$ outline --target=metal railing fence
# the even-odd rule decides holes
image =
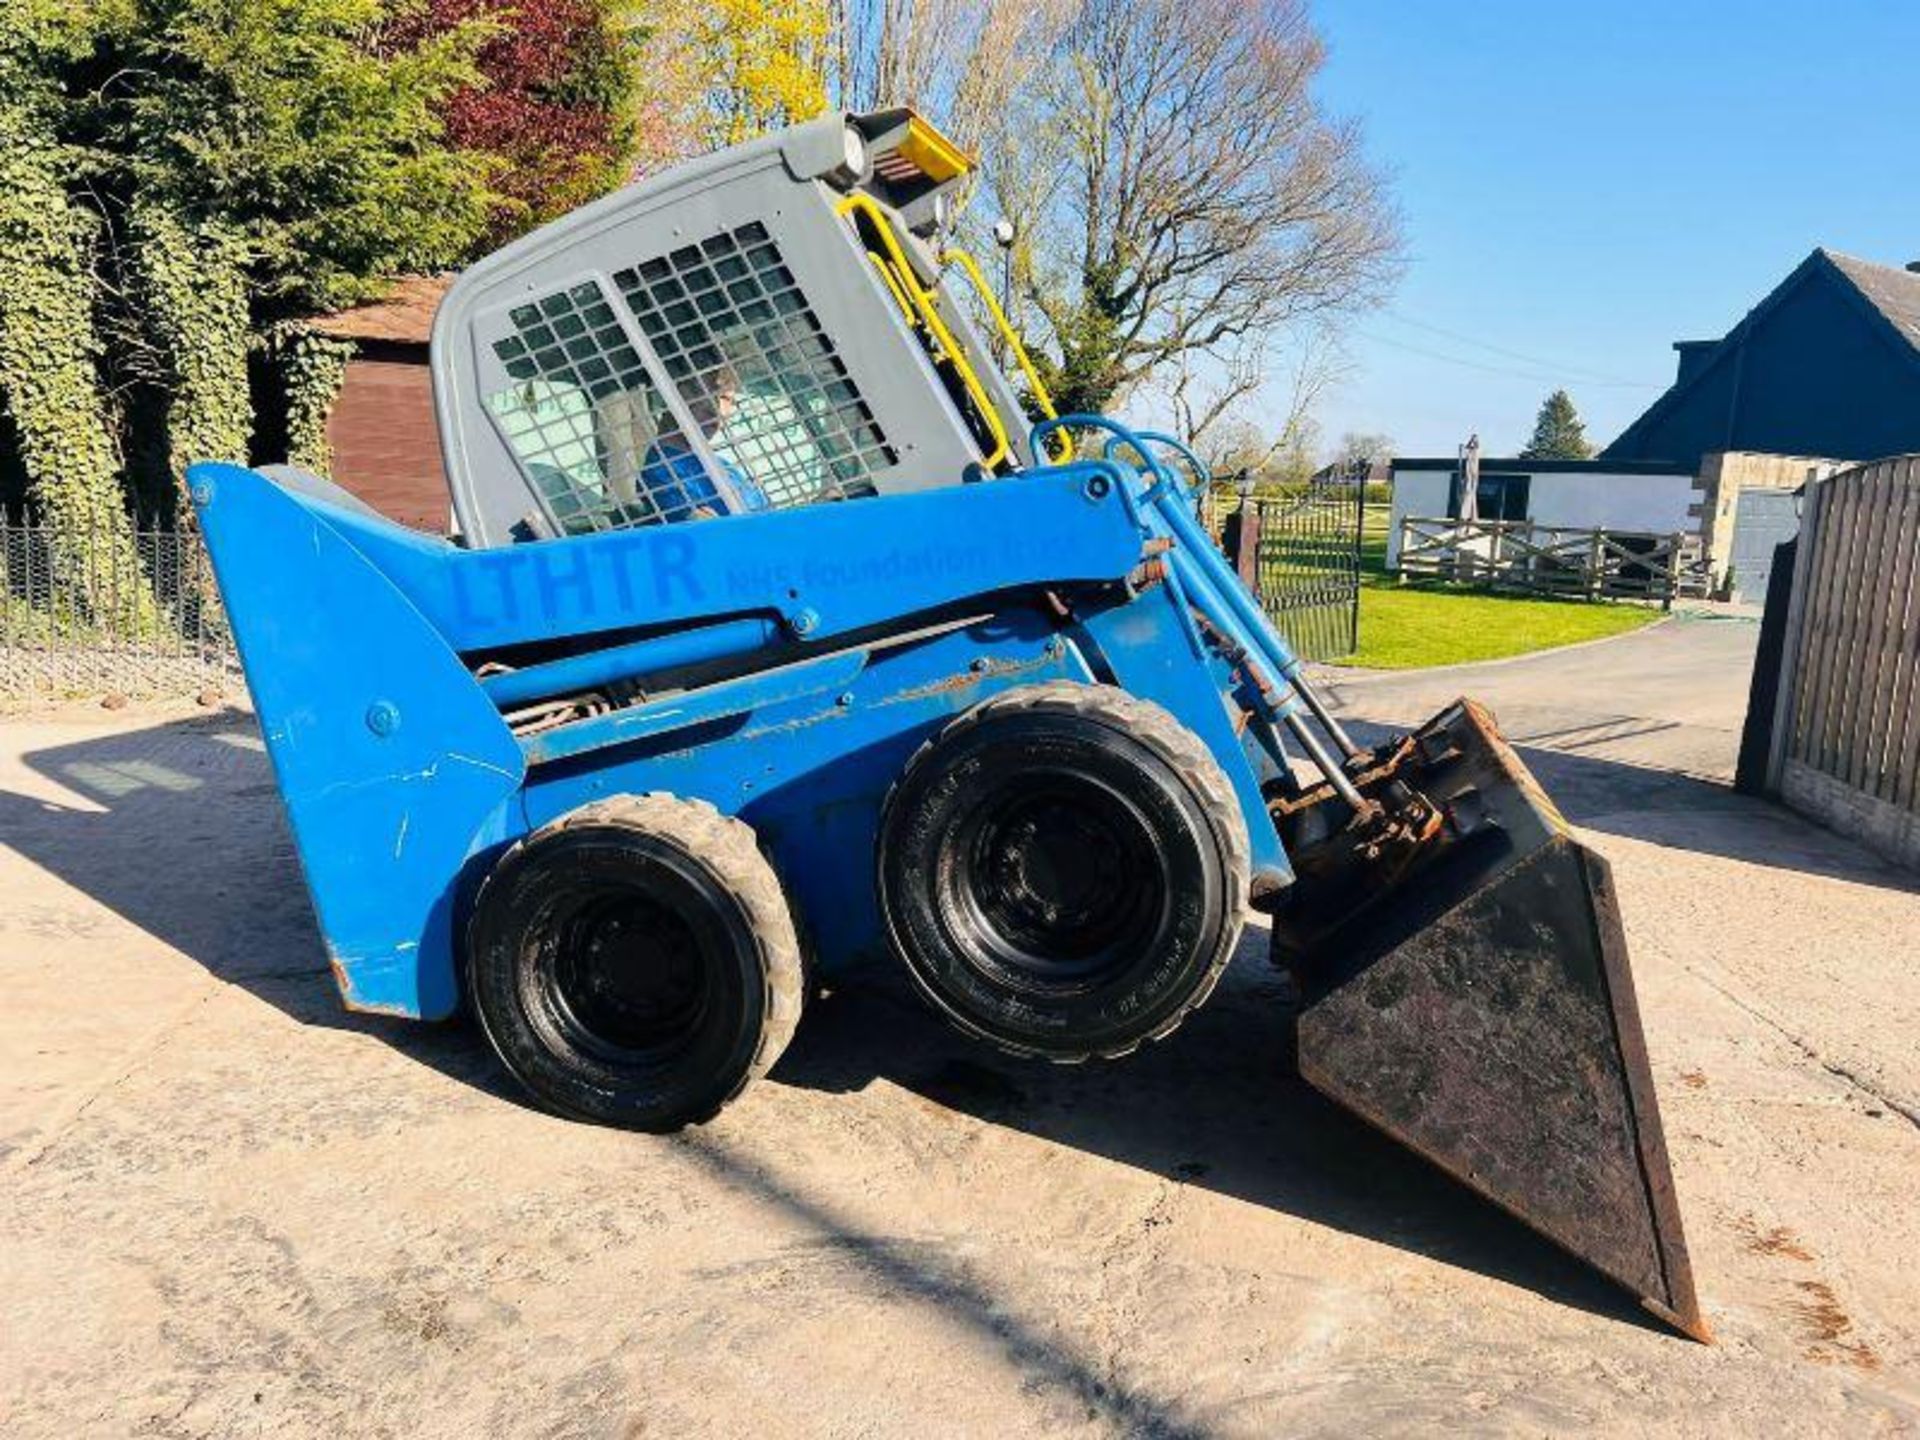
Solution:
[[[206,551],[197,533],[189,530],[56,529],[49,524],[0,520],[0,701],[54,699],[101,694],[152,697],[195,694],[209,688],[229,691],[238,685],[238,664]]]
[[[1364,486],[1346,477],[1321,475],[1274,496],[1242,496],[1215,490],[1212,513],[1203,512],[1213,525],[1229,561],[1296,653],[1306,660],[1327,661],[1346,656],[1358,648],[1364,514]]]

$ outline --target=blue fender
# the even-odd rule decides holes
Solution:
[[[461,661],[409,600],[335,528],[327,505],[297,499],[257,473],[231,465],[201,464],[189,470],[189,484],[337,980],[350,1008],[426,1018],[446,1017],[457,1005],[453,916],[458,883],[471,858],[523,829],[519,796],[526,766],[520,747]]]

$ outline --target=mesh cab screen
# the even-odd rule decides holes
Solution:
[[[867,478],[895,462],[893,453],[763,224],[756,222],[615,273],[615,283],[689,408],[703,420],[733,399],[714,448],[747,473],[774,506],[871,491]]]
[[[874,493],[870,477],[897,459],[764,226],[755,222],[614,273],[619,293],[718,463],[706,465],[676,423],[596,281],[583,282],[510,311],[512,333],[492,344],[509,382],[486,396],[486,406],[566,534],[757,510]]]
[[[512,334],[492,344],[510,382],[486,396],[487,405],[527,475],[550,508],[563,533],[579,533],[678,518],[698,508],[669,484],[651,483],[699,465],[595,282],[585,282],[511,311]]]

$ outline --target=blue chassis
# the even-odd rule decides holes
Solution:
[[[1269,627],[1249,630],[1244,591],[1193,525],[1173,477],[1137,444],[1141,467],[1087,460],[989,483],[469,552],[227,464],[194,466],[189,482],[335,974],[350,1008],[440,1019],[458,1006],[458,918],[474,884],[505,846],[565,812],[606,795],[663,791],[706,799],[756,829],[825,968],[884,953],[873,864],[879,806],[913,750],[947,719],[1003,689],[1053,679],[1113,683],[1165,707],[1209,746],[1236,788],[1250,832],[1257,891],[1289,884],[1292,872],[1259,790],[1281,756],[1272,722],[1286,714],[1293,659]],[[668,672],[690,682],[658,698],[516,738],[496,697],[620,672]],[[1057,621],[1035,600],[1040,590],[1088,591],[1104,596]],[[509,679],[476,680],[476,659],[499,654],[533,658]],[[1249,686],[1261,656],[1281,687]],[[1215,638],[1203,640],[1194,612],[1214,622]]]

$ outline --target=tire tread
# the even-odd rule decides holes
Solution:
[[[481,885],[473,906],[477,913],[493,880],[519,852],[561,832],[593,826],[617,826],[668,840],[711,872],[743,906],[762,957],[765,982],[762,1026],[753,1057],[736,1084],[717,1103],[685,1123],[704,1124],[770,1069],[791,1041],[803,1012],[806,991],[805,968],[794,918],[775,871],[759,847],[754,831],[740,819],[724,815],[708,801],[658,791],[614,796],[578,807],[529,833],[504,852]]]
[[[1115,686],[1058,679],[1012,689],[972,707],[924,741],[901,773],[908,776],[939,747],[989,718],[1016,712],[1049,710],[1075,714],[1118,730],[1149,747],[1189,785],[1223,851],[1227,914],[1231,917],[1203,978],[1187,1001],[1149,1032],[1124,1044],[1065,1053],[1022,1047],[964,1025],[965,1030],[1010,1055],[1072,1065],[1091,1059],[1118,1059],[1168,1035],[1210,997],[1236,950],[1249,897],[1251,848],[1245,818],[1227,776],[1207,746],[1164,707]]]

